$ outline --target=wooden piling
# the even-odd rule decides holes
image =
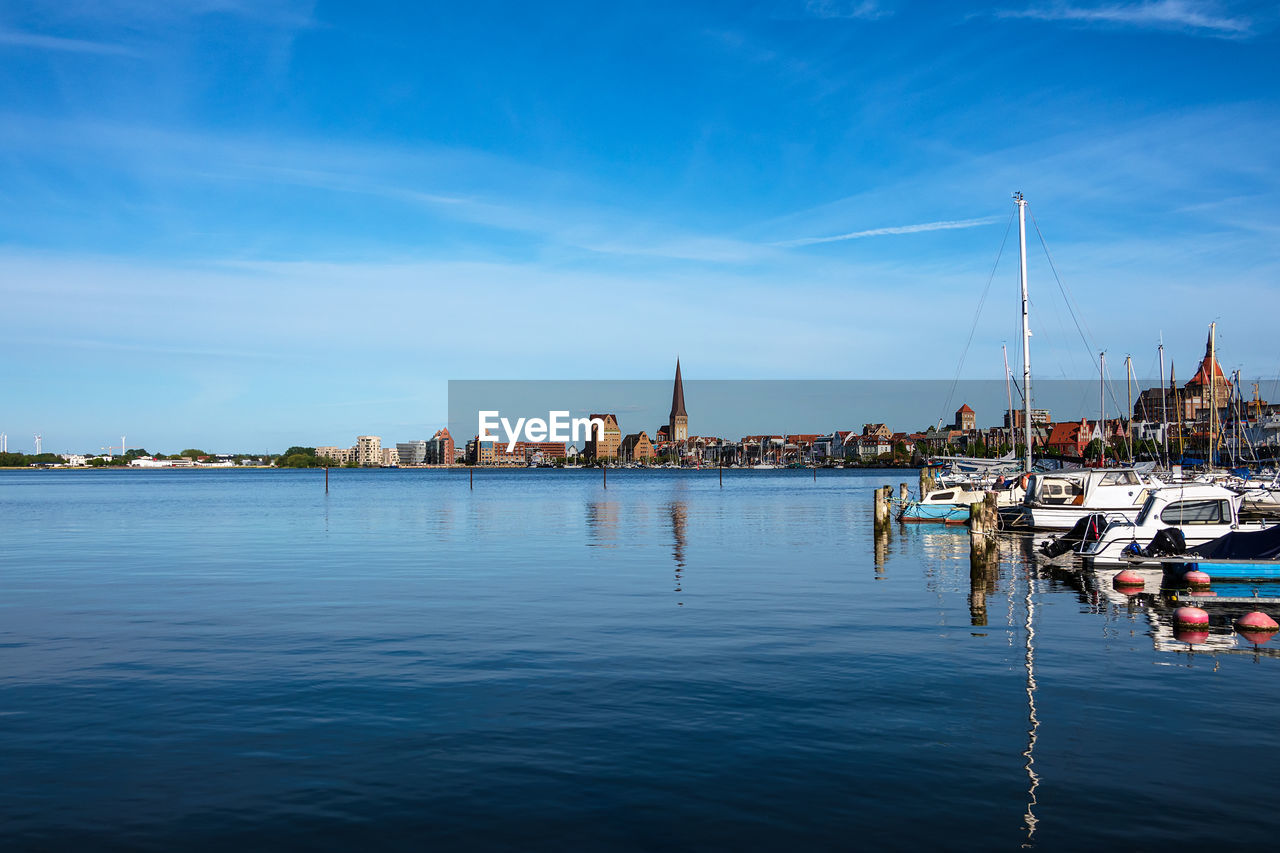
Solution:
[[[472,490],[474,489],[474,468],[469,468],[469,483]]]
[[[874,497],[874,528],[877,533],[889,530],[891,516],[890,503],[892,491],[891,486],[887,485],[875,490]]]
[[[992,491],[984,495],[984,500],[970,504],[969,528],[972,558],[980,559],[984,562],[997,551],[996,535],[998,528],[997,496]]]
[[[909,488],[907,483],[900,483],[899,488],[899,500],[904,507],[909,499]]]
[[[603,488],[607,489],[607,464],[603,464],[602,467],[603,484]]]
[[[325,489],[326,495],[329,491],[329,467],[325,465]]]

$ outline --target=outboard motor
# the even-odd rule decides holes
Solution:
[[[1166,527],[1157,532],[1148,546],[1141,551],[1143,556],[1156,558],[1180,555],[1186,553],[1186,540],[1181,530],[1175,527]]]
[[[1044,555],[1052,558],[1074,550],[1080,550],[1082,546],[1098,540],[1108,527],[1108,522],[1102,513],[1094,513],[1082,518],[1067,532],[1054,539],[1045,541],[1041,546],[1041,551]]]

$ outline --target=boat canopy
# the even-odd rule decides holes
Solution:
[[[1209,542],[1192,549],[1190,553],[1206,558],[1232,560],[1263,559],[1273,560],[1280,558],[1280,526],[1274,526],[1262,530],[1254,531],[1233,531]]]

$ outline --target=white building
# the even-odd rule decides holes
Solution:
[[[399,463],[399,453],[397,448],[388,447],[381,450],[381,467],[398,467]]]
[[[382,463],[382,453],[381,440],[379,436],[358,436],[356,446],[356,462],[361,467],[380,467]]]

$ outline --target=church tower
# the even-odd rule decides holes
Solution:
[[[673,392],[672,405],[668,425],[668,435],[670,440],[677,442],[685,442],[688,438],[688,419],[685,404],[679,358],[677,362]]]

